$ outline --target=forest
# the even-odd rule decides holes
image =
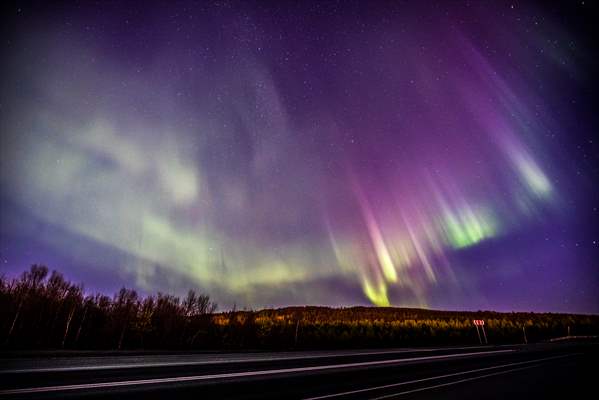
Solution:
[[[104,350],[171,349],[178,350],[311,349],[421,346],[432,345],[458,345],[479,344],[479,338],[472,320],[483,319],[489,344],[523,343],[525,339],[530,343],[571,335],[597,335],[599,331],[599,316],[550,313],[503,313],[488,311],[468,312],[386,307],[363,307],[333,308],[312,306],[272,309],[216,312],[217,306],[207,295],[190,290],[184,298],[162,293],[142,297],[134,290],[123,288],[111,297],[97,293],[85,293],[82,285],[70,282],[60,273],[41,265],[34,265],[17,279],[0,278],[0,349],[5,350],[63,349]]]

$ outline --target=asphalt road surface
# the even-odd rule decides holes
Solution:
[[[346,351],[256,353],[233,353],[105,354],[92,353],[82,356],[49,354],[37,355],[4,355],[0,360],[0,398],[72,398],[263,399],[420,399],[424,398],[445,399],[585,398],[590,396],[596,386],[599,342],[552,343],[523,346],[494,346]]]

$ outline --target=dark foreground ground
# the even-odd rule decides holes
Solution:
[[[437,399],[576,398],[589,397],[596,387],[599,342],[579,342],[538,344],[525,346],[493,346],[360,351],[209,354],[149,354],[102,355],[91,353],[83,356],[46,353],[42,356],[5,354],[0,360],[0,398],[132,398],[257,399],[325,399],[433,398]]]

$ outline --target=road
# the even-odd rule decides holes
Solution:
[[[126,398],[279,399],[408,399],[437,398],[481,399],[530,398],[583,397],[596,387],[596,361],[599,354],[599,342],[551,343],[522,346],[478,346],[468,347],[316,352],[155,354],[98,355],[94,353],[84,356],[5,356],[0,359],[0,398]]]

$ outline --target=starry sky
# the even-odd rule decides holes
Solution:
[[[92,290],[111,292],[124,285],[148,294],[159,291],[181,294],[191,287],[208,293],[222,307],[255,308],[305,304],[339,306],[362,305],[599,313],[599,154],[595,100],[597,57],[593,28],[599,7],[591,2],[419,1],[327,1],[79,2],[18,2],[3,6],[0,150],[0,273],[14,277],[34,263],[43,263]]]

